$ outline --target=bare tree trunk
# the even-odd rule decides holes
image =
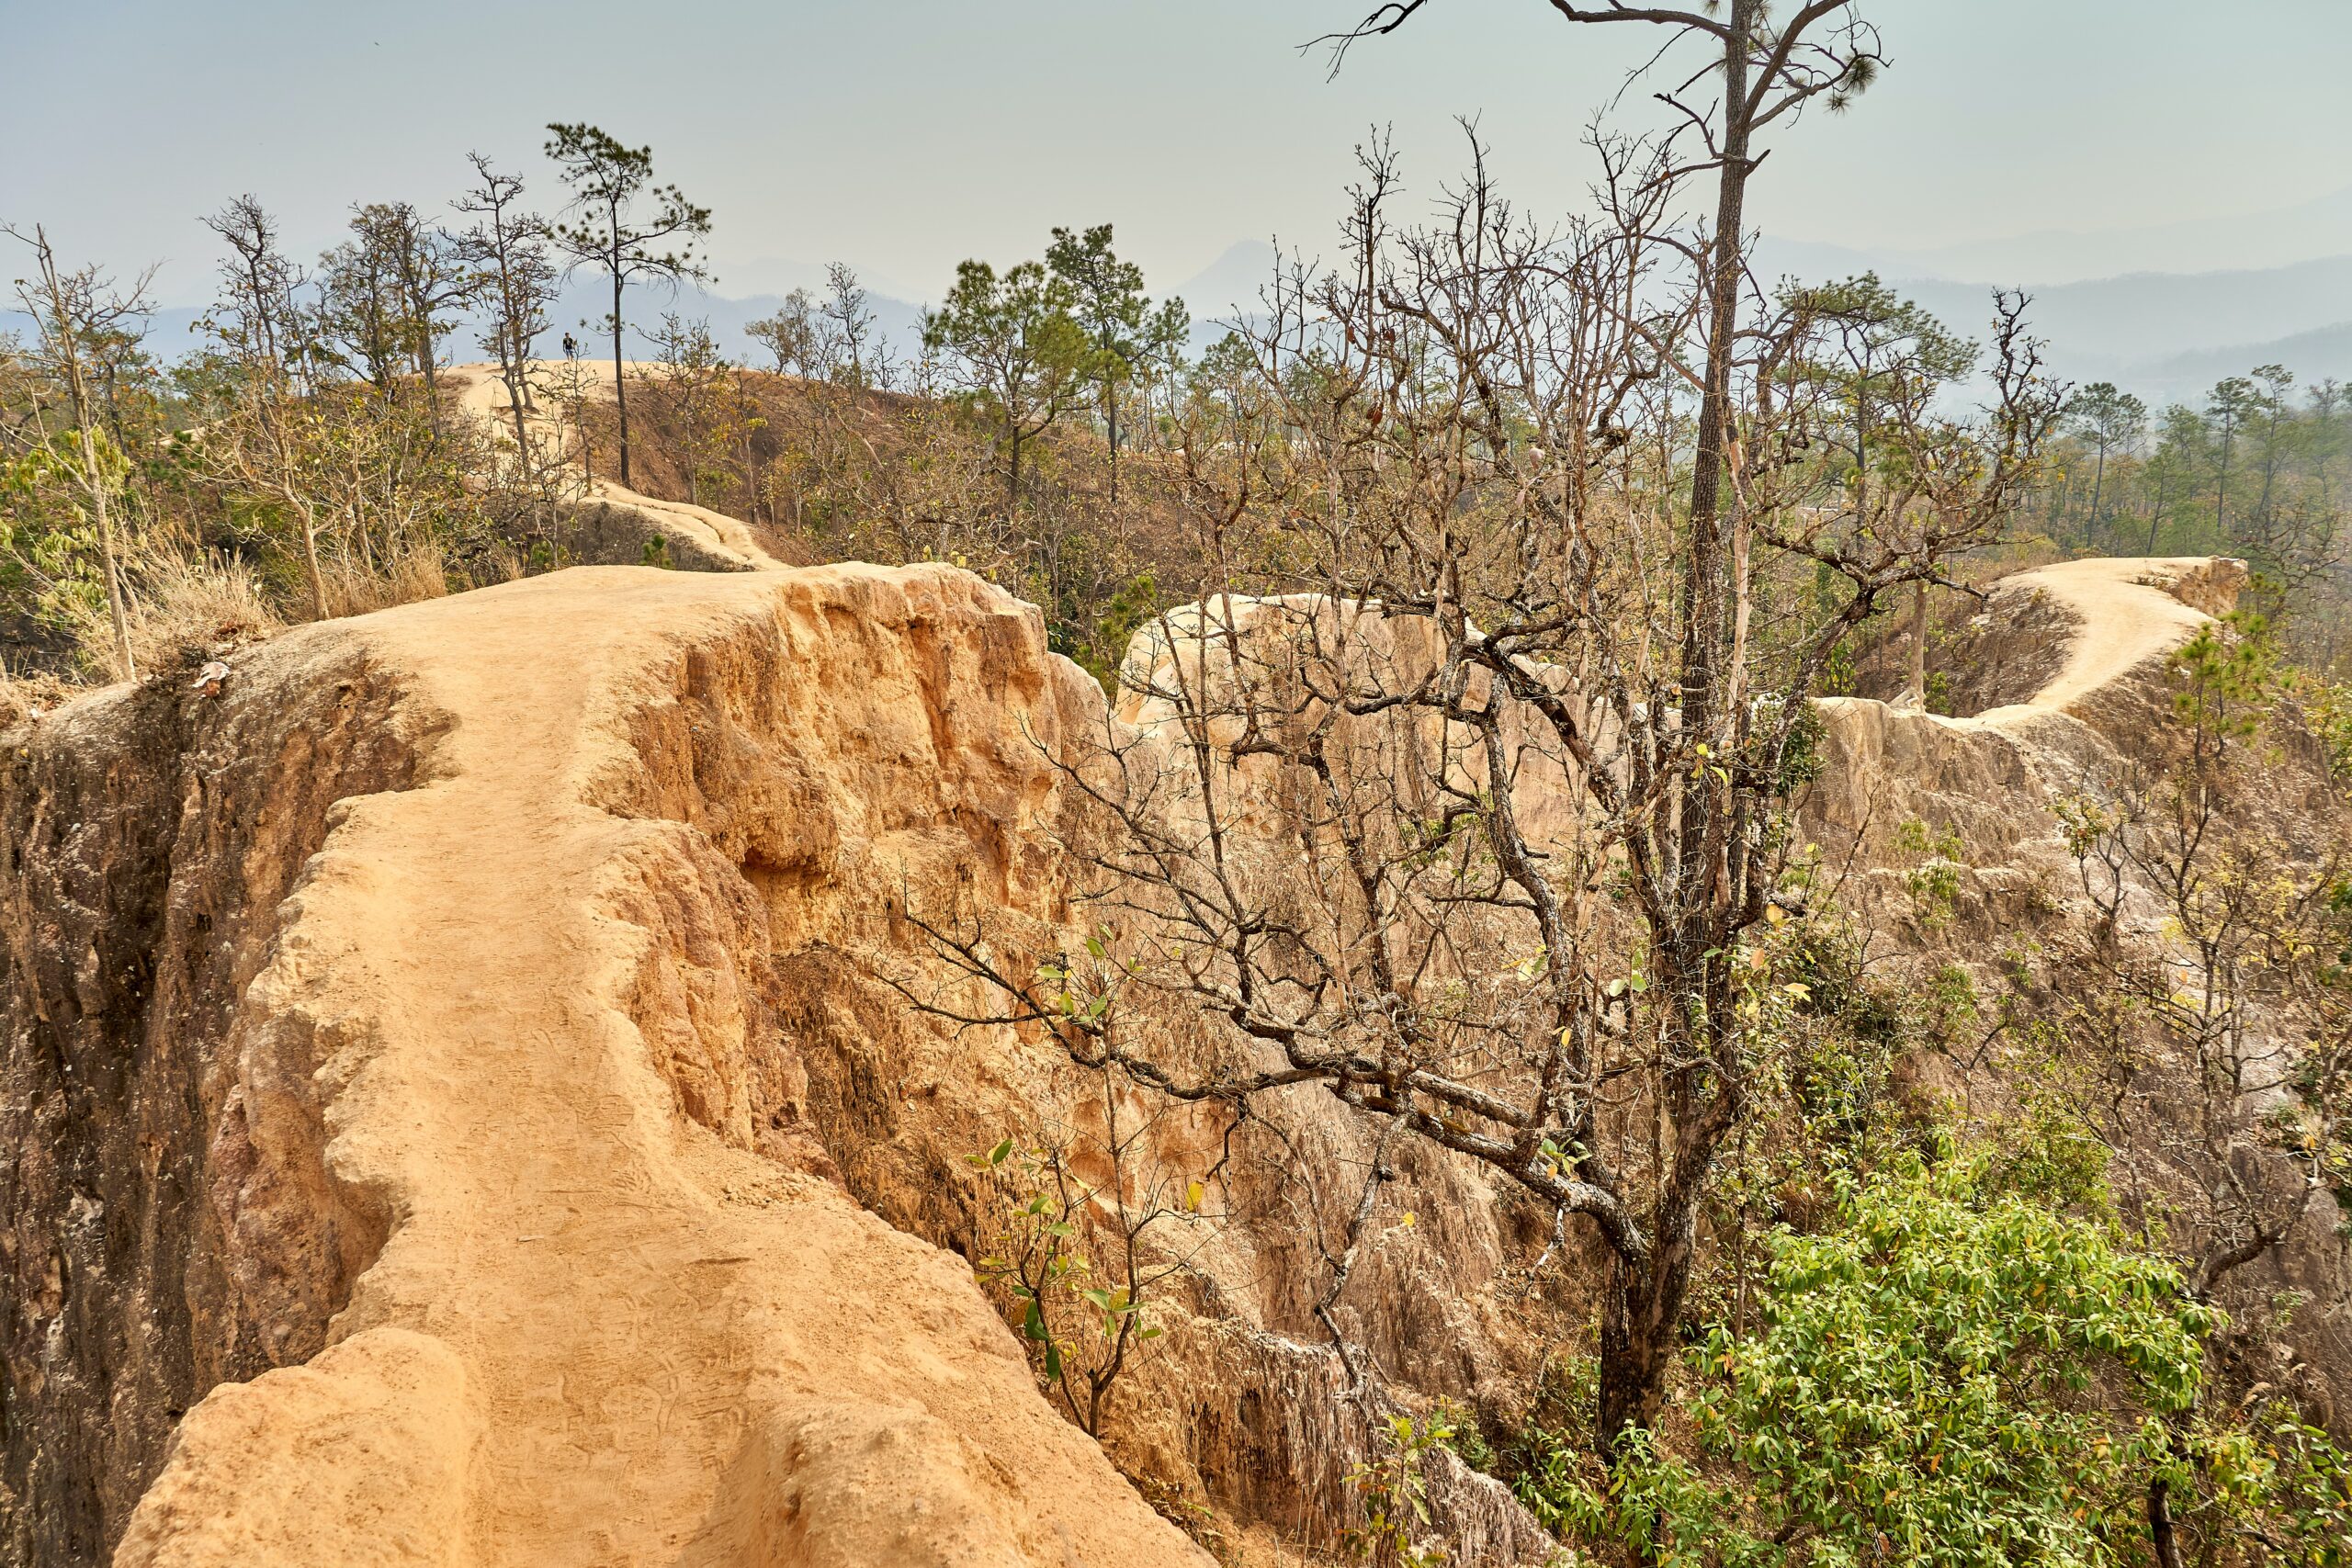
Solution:
[[[2095,472],[2094,493],[2090,507],[2090,513],[2085,531],[2085,542],[2086,546],[2091,542],[2091,536],[2098,523],[2103,493],[2103,477],[2106,445],[2102,442],[2098,446]]]
[[[84,460],[99,530],[112,628],[126,679],[135,681],[139,675],[128,630],[126,598],[120,559],[106,487],[96,471],[95,444],[85,423],[81,433]]]
[[[1646,1270],[1619,1257],[1612,1259],[1599,1337],[1597,1435],[1601,1454],[1611,1454],[1619,1438],[1629,1429],[1653,1424],[1659,1406],[1664,1371],[1663,1357],[1655,1334],[1657,1297]]]
[[[1915,583],[1911,637],[1911,666],[1906,694],[1924,711],[1927,706],[1928,680],[1927,670],[1927,648],[1928,629],[1927,584],[1921,581]]]
[[[1695,446],[1686,583],[1681,721],[1686,733],[1703,733],[1711,720],[1724,620],[1721,507],[1741,270],[1741,240],[1751,125],[1747,104],[1748,42],[1758,0],[1733,0],[1724,58],[1725,127],[1713,240],[1705,379]],[[1708,813],[1703,807],[1686,813],[1682,830],[1686,847],[1695,848],[1706,830]]]
[[[322,574],[316,547],[315,521],[307,508],[301,508],[302,534],[307,578],[314,620],[322,620],[329,618],[324,593]]]
[[[1630,1428],[1654,1427],[1661,1411],[1665,1380],[1680,1346],[1679,1325],[1696,1253],[1695,1212],[1670,1196],[1668,1208],[1685,1210],[1672,1218],[1662,1217],[1655,1252],[1645,1264],[1615,1254],[1604,1299],[1599,1343],[1597,1434],[1603,1455],[1612,1454],[1618,1439]]]
[[[2258,516],[2267,520],[2273,493],[2277,463],[2277,431],[2279,414],[2275,404],[2267,421],[2264,449],[2263,481],[2256,510]]]
[[[42,293],[46,298],[51,321],[42,331],[54,335],[56,352],[65,367],[81,458],[82,479],[98,529],[110,618],[117,653],[127,679],[137,680],[137,671],[128,631],[124,586],[107,482],[100,469],[93,428],[96,414],[81,360],[80,341],[85,313],[74,307],[68,286],[61,277],[46,233],[37,225],[33,241]]]
[[[1759,0],[1732,0],[1724,50],[1725,123],[1707,290],[1706,367],[1696,440],[1684,581],[1680,728],[1685,736],[1707,734],[1715,720],[1733,633],[1723,508],[1742,265],[1742,231],[1752,115],[1747,100],[1749,47]],[[1695,1235],[1696,1174],[1711,1163],[1713,1139],[1689,1100],[1696,1077],[1687,1069],[1659,1087],[1674,1124],[1692,1128],[1672,1151],[1673,1171],[1660,1164],[1656,1251],[1645,1259],[1616,1254],[1600,1335],[1597,1434],[1607,1453],[1626,1430],[1656,1422],[1687,1290]],[[1657,953],[1668,995],[1703,995],[1710,989],[1702,951],[1713,945],[1715,906],[1731,893],[1704,869],[1715,834],[1716,804],[1703,777],[1687,785],[1679,795],[1679,857],[1691,883],[1669,925],[1657,933]],[[1713,1055],[1695,1036],[1707,1029],[1676,1024],[1673,1053],[1690,1062]]]
[[[300,520],[306,572],[313,618],[322,621],[329,617],[316,542],[315,513],[296,489],[294,465],[288,446],[282,419],[274,423],[272,443],[277,464],[277,487],[282,497]]]
[[[746,491],[745,507],[749,520],[760,521],[763,498],[756,481],[756,472],[750,425],[747,422],[742,428],[741,443],[742,468]],[[773,525],[772,508],[766,520]]]
[[[2226,484],[2229,472],[2233,436],[2229,428],[2225,425],[2222,444],[2216,491],[2216,543],[2218,547],[2226,543]]]
[[[2163,1477],[2151,1479],[2147,1489],[2145,1508],[2152,1549],[2158,1568],[2183,1568],[2168,1502],[2169,1484]]]
[[[506,264],[501,252],[502,299],[507,320],[498,330],[502,378],[510,396],[510,411],[517,444],[518,459],[526,484],[533,471],[525,418],[528,396],[527,344],[518,341],[518,333],[514,325],[513,290],[503,283]]]
[[[126,679],[137,680],[136,663],[128,632],[126,598],[120,560],[106,480],[99,471],[95,440],[88,424],[92,416],[76,352],[68,358],[85,487],[97,523],[112,630]],[[67,332],[73,328],[60,317]]]
[[[618,426],[618,458],[619,482],[623,488],[631,488],[628,423],[623,355],[623,327],[622,322],[623,278],[616,249],[612,268],[613,294],[613,358],[616,384],[615,388]]]
[[[518,462],[521,466],[524,481],[527,484],[531,481],[534,470],[526,423],[524,404],[527,384],[527,369],[517,363],[508,371],[507,383],[510,398],[510,407],[517,442]]]

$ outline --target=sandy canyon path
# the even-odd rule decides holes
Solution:
[[[577,502],[605,502],[639,511],[695,542],[720,560],[752,570],[782,569],[789,564],[772,556],[740,520],[701,506],[657,499],[626,487],[607,476],[589,476],[581,481]],[[579,396],[608,402],[614,397],[615,373],[610,362],[527,361],[525,372],[531,379],[533,408],[525,411],[525,430],[544,451],[561,453],[564,467],[578,469],[576,438],[561,421],[559,390],[576,373]],[[514,443],[512,398],[496,364],[469,363],[451,367],[443,376],[457,390],[457,406],[493,441],[511,449]],[[625,362],[630,375],[660,375],[659,366]]]
[[[728,641],[777,644],[797,722],[827,730],[867,773],[824,789],[985,774],[1003,734],[958,735],[938,710],[993,682],[991,626],[1043,646],[1035,612],[961,572],[843,567],[721,575],[590,567],[311,629],[253,651],[235,678],[252,685],[287,677],[312,637],[351,637],[441,726],[424,784],[344,803],[286,916],[277,955],[246,1000],[315,1040],[315,1087],[290,1080],[310,1059],[252,1046],[247,1093],[322,1100],[329,1174],[388,1215],[389,1238],[312,1363],[215,1389],[185,1420],[171,1460],[135,1513],[116,1563],[278,1565],[1047,1564],[1062,1568],[1204,1562],[1035,1392],[1026,1360],[960,1260],[889,1228],[819,1177],[791,1174],[684,1117],[630,1010],[650,969],[715,936],[693,893],[710,854],[697,829],[647,809],[642,726],[674,711],[683,670]],[[728,998],[706,983],[703,1010],[724,1014]],[[285,1037],[263,1019],[248,1039]]]
[[[1014,755],[1057,722],[1079,674],[1045,656],[1036,611],[959,571],[847,566],[714,574],[589,567],[298,632],[239,657],[237,683],[296,681],[322,639],[351,639],[403,690],[435,738],[418,787],[345,801],[284,918],[277,955],[246,998],[246,1094],[322,1121],[328,1179],[383,1214],[387,1238],[313,1361],[215,1389],[190,1414],[115,1558],[123,1568],[328,1565],[1006,1565],[1092,1568],[1207,1561],[1037,1396],[1025,1359],[959,1259],[891,1229],[822,1179],[768,1160],[685,1114],[647,1038],[651,1027],[743,1035],[743,1006],[705,974],[665,1022],[645,1000],[654,976],[703,966],[764,916],[728,905],[707,834],[657,801],[684,763],[647,739],[683,735],[681,694],[718,649],[767,649],[735,679],[770,683],[788,720],[839,768],[811,785],[839,819],[898,832],[975,811],[1020,825],[1049,785]],[[2041,568],[2008,582],[2049,593],[2080,622],[2063,668],[2031,701],[1944,725],[1998,728],[2063,711],[2192,634],[2199,560],[2090,560]]]
[[[2068,711],[2084,699],[2119,681],[2147,661],[2170,654],[2212,618],[2206,606],[2222,607],[2233,601],[2244,573],[2241,563],[2207,557],[2183,558],[2093,558],[2050,564],[2002,578],[1996,585],[2005,596],[2038,591],[2061,605],[2075,623],[2065,660],[2056,674],[2028,701],[1988,710],[1971,720],[1948,721],[1997,726],[2055,711]]]

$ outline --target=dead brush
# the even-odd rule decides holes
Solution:
[[[428,539],[403,542],[394,552],[379,559],[354,559],[346,557],[323,562],[322,575],[329,612],[335,616],[356,615],[416,601],[444,597],[449,592],[447,558],[439,545]]]
[[[140,673],[162,668],[191,646],[216,652],[267,638],[285,626],[270,606],[256,571],[244,561],[220,552],[189,550],[162,538],[141,541],[125,563],[125,619],[132,658]],[[102,682],[130,678],[112,637],[105,603],[91,596],[60,595],[55,614],[78,644],[86,669]]]

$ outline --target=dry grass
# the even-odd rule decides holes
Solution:
[[[281,613],[272,600],[286,601],[284,591],[273,593],[263,573],[248,562],[220,553],[178,547],[168,538],[143,542],[125,566],[130,591],[126,619],[132,661],[140,677],[267,638],[307,616],[308,596],[304,592]],[[411,602],[445,596],[450,588],[441,548],[428,542],[410,546],[386,561],[329,560],[323,573],[327,606],[334,616],[356,615]],[[57,612],[74,642],[88,681],[100,684],[129,679],[106,604],[93,597],[62,597]],[[21,716],[24,707],[55,705],[51,684],[0,672],[12,696],[0,709],[0,719]],[[520,558],[503,551],[495,564],[504,577],[523,574]]]
[[[126,576],[130,587],[126,619],[132,660],[141,674],[180,658],[192,647],[215,652],[268,637],[284,626],[266,602],[258,576],[245,563],[213,552],[186,553],[160,542],[141,549],[127,563]],[[68,599],[61,611],[94,675],[106,682],[128,678],[106,604]]]
[[[403,546],[399,553],[382,561],[362,562],[346,559],[326,562],[322,573],[327,605],[332,615],[339,617],[365,614],[407,603],[446,596],[448,592],[447,563],[440,547],[426,540]]]
[[[5,731],[21,722],[37,717],[74,696],[79,689],[49,673],[15,674],[0,666],[0,731]]]

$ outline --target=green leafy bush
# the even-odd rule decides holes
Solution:
[[[1643,1550],[1662,1564],[1904,1562],[1943,1568],[2005,1568],[2019,1562],[2093,1565],[2138,1560],[2143,1540],[2138,1511],[2152,1476],[2186,1471],[2173,1426],[2195,1403],[2212,1314],[2190,1300],[2167,1263],[2131,1252],[2108,1226],[2065,1215],[1992,1181],[1981,1158],[1929,1162],[1903,1154],[1876,1177],[1842,1183],[1838,1227],[1817,1235],[1777,1234],[1757,1334],[1743,1339],[1718,1326],[1693,1350],[1692,1453],[1675,1452],[1653,1436],[1621,1459],[1608,1480],[1565,1463],[1522,1480],[1521,1491],[1554,1526]]]

